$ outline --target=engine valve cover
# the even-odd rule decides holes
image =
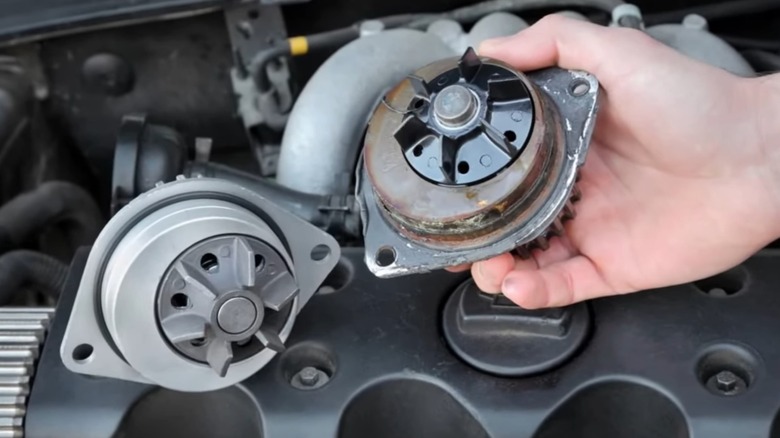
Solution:
[[[574,217],[573,202],[580,197],[575,185],[579,167],[584,163],[596,118],[599,85],[595,77],[585,72],[552,68],[524,74],[497,60],[481,58],[470,48],[462,57],[442,60],[421,68],[388,92],[377,107],[368,124],[357,189],[363,216],[367,266],[377,276],[390,277],[426,271],[485,259],[515,249],[546,248],[549,236],[563,233],[562,222]]]

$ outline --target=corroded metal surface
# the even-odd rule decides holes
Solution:
[[[549,109],[550,104],[523,75],[517,75],[531,92],[534,108],[534,129],[521,155],[506,169],[487,181],[472,186],[454,187],[437,185],[419,177],[407,163],[402,150],[394,141],[393,134],[403,122],[404,116],[394,108],[405,108],[414,97],[414,89],[405,80],[389,93],[384,104],[378,106],[367,132],[365,144],[365,166],[375,192],[391,221],[404,226],[398,230],[412,238],[419,237],[431,244],[450,242],[460,244],[471,239],[484,240],[514,222],[523,222],[523,216],[545,192],[542,182],[556,179],[564,159],[564,139],[559,130],[550,128],[561,124],[555,111]],[[453,60],[447,60],[422,69],[417,75],[425,79],[432,79],[450,67]]]
[[[394,135],[406,121],[409,108],[414,108],[420,87],[414,82],[433,80],[454,67],[459,59],[451,58],[426,66],[388,92],[371,119],[367,133],[358,191],[361,199],[366,241],[366,263],[376,275],[387,277],[427,271],[456,264],[476,261],[521,247],[546,247],[548,237],[562,233],[562,222],[574,216],[572,202],[579,194],[573,192],[577,171],[584,161],[594,124],[597,105],[598,83],[593,76],[583,72],[549,69],[527,74],[515,73],[528,91],[533,103],[533,123],[524,146],[514,161],[491,177],[475,184],[438,184],[420,176],[410,164],[404,148]],[[503,63],[482,58],[484,66],[510,68]]]

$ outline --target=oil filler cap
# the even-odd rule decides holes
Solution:
[[[480,292],[473,280],[469,280],[458,288],[450,297],[444,309],[443,324],[444,335],[450,347],[463,360],[478,370],[497,375],[517,377],[540,373],[560,365],[574,354],[586,339],[590,329],[590,316],[587,304],[582,303],[566,308],[531,310],[522,309],[502,295],[490,295]]]

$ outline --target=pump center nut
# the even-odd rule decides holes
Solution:
[[[479,108],[479,103],[475,95],[466,87],[462,85],[456,84],[443,89],[437,96],[433,104],[433,115],[444,125],[454,128],[463,127],[467,123],[476,115]]]
[[[388,92],[374,112],[367,129],[358,185],[358,197],[362,205],[367,265],[379,277],[388,277],[426,271],[488,258],[520,247],[546,247],[548,236],[562,232],[562,222],[575,216],[571,202],[578,198],[575,182],[578,169],[584,162],[595,121],[598,97],[598,81],[586,72],[550,69],[524,74],[499,61],[480,57],[470,48],[462,57],[442,60],[421,68]]]

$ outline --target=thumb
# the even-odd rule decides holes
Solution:
[[[606,282],[598,267],[587,257],[580,255],[565,261],[553,264],[534,270],[517,270],[508,274],[503,280],[502,291],[505,296],[521,307],[528,309],[534,309],[552,307],[561,307],[594,298],[611,295],[617,292],[629,292],[616,290]]]

